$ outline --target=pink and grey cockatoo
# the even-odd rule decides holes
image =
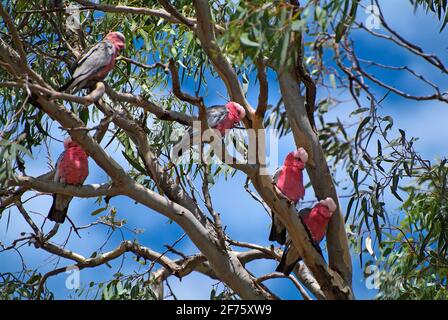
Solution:
[[[279,190],[284,197],[295,205],[304,197],[305,191],[303,183],[303,171],[308,160],[308,154],[304,148],[299,148],[298,150],[289,153],[286,158],[282,167],[278,168],[273,177],[273,182],[278,190]],[[276,216],[274,212],[272,212],[272,225],[269,237],[269,241],[276,241],[281,244],[285,244],[286,240],[286,229],[279,219]]]
[[[235,127],[246,116],[245,109],[238,103],[231,101],[224,105],[217,105],[207,108],[206,115],[208,124],[211,129],[216,129],[221,137],[225,136],[226,131]],[[178,143],[174,145],[172,155],[179,157],[192,146],[196,139],[194,139],[197,135],[201,135],[200,131],[190,128],[187,133]]]
[[[125,38],[123,34],[119,32],[110,32],[102,41],[93,47],[78,61],[72,77],[69,82],[59,89],[59,91],[64,91],[74,93],[88,86],[92,85],[92,81],[102,81],[114,67],[116,58],[118,54],[125,46]]]
[[[325,236],[327,229],[328,222],[337,208],[337,206],[333,199],[328,197],[324,200],[322,200],[311,209],[303,209],[299,212],[299,216],[307,231],[308,235],[316,249],[321,255],[322,253],[319,244]],[[293,245],[291,240],[288,241],[281,260],[276,270],[283,273],[288,276],[292,271],[294,267],[301,258],[299,254]]]
[[[64,152],[59,157],[56,164],[56,171],[54,177],[54,181],[72,185],[82,185],[88,175],[88,156],[81,147],[70,138],[67,138],[64,142]],[[66,217],[69,204],[73,197],[60,194],[53,194],[53,203],[48,215],[48,219],[57,223],[63,223]]]

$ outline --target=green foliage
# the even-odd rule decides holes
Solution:
[[[81,11],[80,19],[84,27],[82,39],[66,26],[67,12],[47,12],[43,14],[37,10],[43,8],[40,1],[10,0],[8,7],[16,25],[21,27],[21,32],[26,34],[25,49],[29,54],[29,64],[44,80],[55,88],[65,84],[78,55],[97,43],[109,30],[120,30],[126,35],[127,43],[122,55],[146,64],[157,62],[166,63],[170,58],[177,62],[181,81],[196,83],[193,89],[196,94],[207,94],[207,75],[214,76],[215,72],[193,32],[183,24],[171,24],[160,18],[147,15],[134,15]],[[216,23],[226,28],[227,32],[216,34],[224,54],[234,65],[244,80],[253,72],[256,60],[261,57],[268,60],[271,67],[293,62],[287,54],[289,40],[295,37],[298,44],[302,33],[317,40],[325,32],[329,31],[336,21],[346,21],[357,1],[348,0],[311,2],[299,7],[287,1],[212,1],[213,17]],[[0,152],[4,152],[0,169],[0,181],[6,182],[19,169],[26,170],[26,162],[22,160],[25,148],[32,152],[34,147],[40,147],[51,139],[52,122],[30,103],[30,97],[20,95],[23,90],[2,88],[0,116],[2,139],[10,140],[24,133],[25,139],[3,142]],[[189,105],[168,94],[164,93],[170,85],[170,77],[163,68],[144,69],[123,60],[118,60],[114,69],[108,77],[108,84],[119,92],[139,94],[167,110],[196,113]],[[169,166],[168,154],[172,144],[185,132],[183,126],[159,120],[142,112],[140,108],[127,103],[122,105],[130,114],[147,126],[148,139],[163,162]],[[139,161],[136,148],[127,136],[117,130],[116,140],[124,147],[124,156],[129,162],[130,173],[147,187],[154,188],[149,181],[145,183],[144,169]],[[75,112],[86,124],[99,122],[100,114],[96,108],[83,108],[74,103],[66,103],[68,108]],[[275,126],[284,135],[290,130],[281,105],[279,108],[268,113],[266,124]],[[311,51],[305,63],[318,78],[323,73],[314,54],[321,56],[322,52],[314,51],[313,40],[304,44]],[[130,1],[107,1],[107,3],[159,9],[158,1]],[[189,18],[195,16],[191,1],[177,1],[175,5],[178,11]],[[183,173],[197,172],[198,167],[192,165],[182,168]],[[222,174],[230,170],[223,166],[213,172]],[[7,32],[6,26],[1,24],[2,31]],[[348,28],[351,23],[345,22],[344,26]],[[8,77],[3,70],[1,76]]]
[[[234,293],[233,293],[231,289],[224,285],[218,284],[214,285],[210,293],[210,300],[237,300]],[[221,290],[220,287],[223,286]]]
[[[23,134],[15,141],[4,140],[0,140],[0,186],[6,183],[8,179],[12,178],[12,174],[15,170],[24,171],[24,167],[25,163],[22,156],[26,155],[31,156],[31,152],[18,142],[19,141],[25,139],[25,134]]]
[[[383,258],[380,262],[383,269],[379,298],[447,298],[446,288],[448,232],[447,228],[446,163],[432,167],[419,157],[413,147],[416,139],[407,137],[404,130],[396,130],[392,117],[375,112],[380,103],[369,95],[369,107],[356,106],[350,116],[350,123],[345,123],[339,118],[331,122],[326,121],[327,112],[338,104],[329,94],[316,103],[320,142],[333,172],[345,171],[346,181],[335,180],[350,197],[345,218],[351,231],[361,236],[352,241],[361,258],[364,251],[363,236],[365,232],[376,235]],[[246,93],[257,87],[250,79],[255,73],[258,62],[263,61],[270,69],[279,69],[300,61],[319,89],[352,90],[354,99],[363,98],[362,88],[349,86],[343,74],[328,61],[333,48],[346,43],[358,11],[359,0],[300,1],[301,6],[294,5],[294,1],[221,1],[211,1],[213,21],[227,31],[217,33],[218,45],[236,70]],[[66,12],[54,12],[22,11],[42,9],[42,1],[9,0],[6,7],[26,40],[24,44],[31,68],[55,89],[65,83],[78,55],[93,46],[111,30],[123,31],[127,39],[126,48],[122,55],[144,64],[165,63],[170,59],[175,60],[184,91],[202,96],[216,95],[215,88],[207,82],[217,76],[193,31],[181,24],[171,24],[156,16],[82,12],[83,37],[65,27]],[[0,188],[18,172],[25,172],[28,158],[55,139],[51,132],[66,133],[55,129],[53,122],[31,103],[33,99],[20,89],[0,86]],[[198,110],[170,94],[170,75],[162,67],[142,68],[120,59],[106,81],[115,91],[139,95],[165,109],[196,115]],[[204,167],[192,162],[173,168],[168,155],[172,146],[187,129],[182,125],[160,120],[135,105],[122,103],[120,107],[130,115],[146,133],[163,170],[186,188],[190,185],[185,176],[190,175],[193,180],[204,176]],[[79,297],[97,288],[97,297],[107,300],[130,299],[156,299],[154,283],[143,280],[142,276],[116,275],[113,280],[79,290]],[[127,134],[111,125],[115,150],[121,147],[123,156],[128,162],[128,174],[145,187],[157,190],[139,156],[138,148]],[[29,279],[17,278],[11,274],[4,274],[0,283],[0,299],[23,299],[33,297],[40,275],[31,275]],[[266,128],[278,129],[281,137],[289,134],[291,130],[281,98],[274,107],[270,105],[265,117]],[[408,195],[403,204],[404,217],[391,231],[385,198],[390,193],[401,202]],[[88,125],[97,124],[101,113],[94,107],[86,108],[67,101],[66,106]],[[445,26],[448,20],[447,1],[413,0],[412,4],[421,5],[436,13]],[[117,219],[115,209],[98,202],[102,207],[92,212],[92,217],[109,210],[103,218],[114,230],[126,222]],[[159,1],[115,0],[101,3],[160,9]],[[221,176],[232,177],[235,171],[226,165],[215,165],[209,169],[210,186]],[[195,14],[190,0],[171,1],[182,15],[193,18]],[[240,130],[225,138],[232,139],[235,147],[246,152],[245,138]],[[219,292],[215,286],[210,295],[210,299],[231,299],[235,296],[227,287]],[[9,75],[0,68],[1,83],[10,80]],[[418,187],[405,187],[418,176]],[[0,32],[9,33],[4,23],[0,23]],[[53,295],[44,289],[44,297],[50,299]],[[300,57],[298,48],[303,45],[303,50]],[[111,107],[119,107],[106,99]]]
[[[411,2],[415,7],[419,6],[423,6],[426,10],[427,11],[431,11],[437,14],[438,19],[443,21],[440,31],[442,31],[445,27],[448,22],[448,1],[446,0],[411,0]]]
[[[220,39],[225,51],[236,65],[244,65],[249,57],[253,62],[258,56],[268,60],[270,65],[277,68],[294,61],[291,57],[290,39],[297,38],[296,42],[299,46],[302,38],[307,36],[317,39],[324,34],[332,31],[332,26],[336,21],[340,20],[336,29],[336,38],[338,42],[347,32],[354,20],[358,4],[358,0],[352,1],[348,0],[309,2],[300,7],[285,1],[241,1],[236,3],[233,9],[230,4],[225,5],[229,13],[227,27],[228,31]],[[314,41],[305,43],[312,49]]]
[[[141,280],[141,278],[127,277],[122,280],[121,281],[119,277],[107,283],[102,283],[98,285],[99,290],[101,290],[101,299],[104,300],[156,300],[157,298],[152,288],[151,282]],[[78,293],[82,294],[82,290]],[[93,286],[93,283],[90,285]]]
[[[36,298],[37,288],[41,279],[41,275],[32,271],[25,271],[18,275],[8,272],[4,273],[0,273],[0,300],[15,300],[34,299]],[[54,298],[54,295],[44,287],[40,298],[50,300]]]
[[[448,299],[447,281],[448,267],[448,196],[446,192],[447,185],[448,167],[445,160],[424,173],[417,182],[417,186],[408,188],[409,197],[403,205],[404,217],[399,217],[400,221],[399,225],[387,232],[387,238],[382,244],[382,261],[380,261],[382,268],[380,275],[380,290],[378,298],[383,299]]]

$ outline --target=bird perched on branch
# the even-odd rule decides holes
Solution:
[[[70,138],[69,138],[64,141],[64,152],[59,157],[56,164],[56,171],[54,177],[54,181],[70,185],[82,185],[88,175],[88,156],[80,146]],[[57,223],[63,223],[66,217],[69,204],[73,197],[71,196],[60,194],[53,194],[53,203],[48,214],[48,219]]]
[[[225,136],[226,131],[235,127],[246,116],[245,109],[238,103],[231,101],[224,105],[216,105],[206,109],[206,115],[208,126],[212,129],[216,129],[221,137]],[[190,128],[188,131],[178,143],[174,145],[172,155],[179,157],[185,152],[194,144],[198,142],[194,140],[202,141],[196,137],[201,135],[201,131]]]
[[[307,208],[300,211],[299,215],[312,242],[318,252],[322,254],[319,244],[325,236],[329,220],[337,208],[337,206],[333,199],[329,197],[324,200],[322,200],[311,209]],[[276,270],[283,273],[288,276],[292,271],[294,267],[301,258],[299,254],[293,245],[291,240],[289,239],[280,262]]]
[[[97,44],[92,48],[78,61],[71,79],[63,86],[58,91],[65,91],[73,94],[86,87],[91,86],[91,81],[102,81],[114,67],[116,58],[119,53],[125,46],[125,38],[123,34],[119,32],[110,32],[104,39],[104,40]]]
[[[273,177],[273,182],[279,191],[281,196],[285,197],[288,201],[292,202],[294,206],[304,197],[305,191],[303,183],[303,171],[308,160],[308,154],[304,148],[299,148],[298,150],[289,153],[286,158],[282,167],[278,168]],[[286,240],[286,229],[275,213],[272,211],[272,225],[269,237],[269,241],[276,241],[281,244],[285,244]]]

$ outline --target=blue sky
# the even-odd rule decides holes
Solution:
[[[382,104],[381,114],[394,116],[395,128],[405,129],[408,135],[420,137],[415,147],[423,156],[431,160],[446,155],[448,141],[444,126],[448,115],[446,106],[436,102],[419,102],[409,101],[390,94]],[[230,236],[235,239],[265,245],[271,244],[267,239],[271,220],[259,204],[253,201],[243,188],[245,177],[238,173],[235,178],[227,180],[221,179],[211,189],[214,205],[219,212]],[[433,52],[444,58],[446,54],[447,33],[438,33],[440,24],[432,14],[425,15],[420,9],[415,15],[408,0],[380,1],[384,13],[391,26],[409,40],[418,44],[428,52]],[[130,229],[139,228],[145,231],[141,234],[135,235],[123,229],[126,239],[136,239],[142,244],[158,251],[164,251],[164,244],[171,244],[184,233],[176,224],[170,224],[166,218],[123,197],[115,197],[110,202],[117,209],[119,218],[128,220],[126,226]],[[396,65],[408,65],[429,76],[444,89],[447,83],[440,74],[419,59],[381,41],[371,38],[364,33],[354,32],[356,50],[360,57]],[[170,278],[170,283],[178,298],[199,299],[208,299],[212,285],[217,282],[194,272],[180,282],[177,278]],[[81,233],[82,239],[72,235],[66,247],[87,256],[104,244],[109,235],[106,227],[97,226]],[[90,215],[97,207],[93,199],[73,199],[68,213],[78,226],[93,222],[97,218]],[[21,252],[28,267],[35,268],[44,273],[54,268],[55,261],[48,254],[33,247],[22,247]],[[14,209],[11,213],[11,222],[7,231],[5,214],[0,221],[0,242],[7,244],[24,231],[28,233],[29,227]],[[112,268],[105,266],[81,271],[81,285],[88,286],[90,281],[109,281],[121,266],[121,258],[111,263]],[[358,255],[353,255],[353,285],[357,299],[371,299],[376,291],[367,289]],[[406,77],[390,73],[381,73],[381,77],[391,84],[415,93],[430,91]],[[277,279],[266,282],[271,289],[283,299],[300,299],[299,295],[289,280]],[[27,207],[37,221],[44,221],[41,216],[46,216],[51,203],[51,196],[42,196],[28,202]],[[64,284],[67,275],[61,274],[48,280],[48,285],[58,298],[68,298],[75,295],[74,291],[66,289]],[[0,253],[0,271],[19,271],[21,264],[20,257],[14,252]],[[226,96],[222,82],[210,80],[206,98],[206,104],[223,103],[222,96]],[[27,174],[35,176],[48,171],[45,158],[46,154],[43,149],[30,164]],[[262,260],[249,264],[250,271],[257,275],[272,272],[276,266],[275,262]],[[85,183],[99,183],[107,181],[107,176],[90,160],[90,175]],[[350,102],[339,106],[327,116],[326,121],[337,116],[344,120],[354,108],[354,103]],[[295,148],[291,135],[280,140],[278,162],[282,161],[287,153]],[[146,270],[128,254],[121,273]],[[270,73],[270,104],[278,101],[279,91],[274,75]],[[122,240],[120,232],[114,232],[103,248],[103,252],[112,249]],[[186,237],[176,247],[185,253],[196,253],[197,249]],[[54,162],[62,150],[62,144],[54,141],[50,145],[51,156]],[[55,243],[62,243],[68,235],[69,225],[65,224],[54,239]],[[113,144],[106,149],[122,164],[126,165],[121,153]],[[387,197],[388,210],[397,213],[399,204],[393,197]],[[249,90],[248,101],[256,105],[258,90]],[[311,190],[307,190],[306,200],[315,200]],[[343,208],[347,207],[347,200],[341,199]],[[385,90],[374,89],[380,96]],[[61,260],[59,266],[65,265],[66,261]],[[339,98],[348,98],[343,92]],[[56,123],[52,131],[57,133]],[[47,221],[45,229],[50,227]],[[361,13],[359,19],[364,19]]]

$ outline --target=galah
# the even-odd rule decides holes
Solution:
[[[103,40],[92,48],[78,61],[72,77],[68,83],[59,89],[59,91],[64,91],[74,93],[90,85],[92,81],[102,81],[114,67],[116,58],[118,54],[125,46],[125,38],[123,34],[119,32],[110,32]]]
[[[295,205],[304,197],[305,191],[303,183],[303,171],[308,160],[308,154],[304,148],[301,148],[289,153],[286,158],[282,167],[278,168],[273,177],[273,181],[277,189],[281,192],[280,194]],[[269,237],[269,241],[276,241],[281,244],[285,244],[286,240],[286,229],[273,211],[272,213],[272,225]]]
[[[333,199],[328,197],[324,200],[322,200],[311,209],[307,208],[300,211],[299,215],[312,242],[318,252],[322,254],[319,244],[325,236],[328,223],[333,214],[337,208],[337,206]],[[280,262],[276,270],[283,273],[288,276],[292,271],[294,267],[301,258],[296,248],[292,245],[292,241],[289,239]]]
[[[88,156],[81,147],[70,138],[69,138],[64,141],[64,152],[59,157],[56,164],[56,171],[54,177],[54,181],[71,185],[82,185],[88,175]],[[60,194],[53,194],[53,203],[48,215],[48,219],[57,223],[63,223],[66,217],[69,204],[73,197],[71,196]]]
[[[226,131],[233,128],[246,116],[245,109],[238,103],[231,101],[224,105],[217,105],[207,108],[206,112],[207,122],[209,127],[216,130],[222,138],[225,135]],[[194,140],[201,140],[194,137],[200,136],[201,132],[192,128],[188,132],[173,148],[172,154],[180,157],[185,152],[197,141]]]

